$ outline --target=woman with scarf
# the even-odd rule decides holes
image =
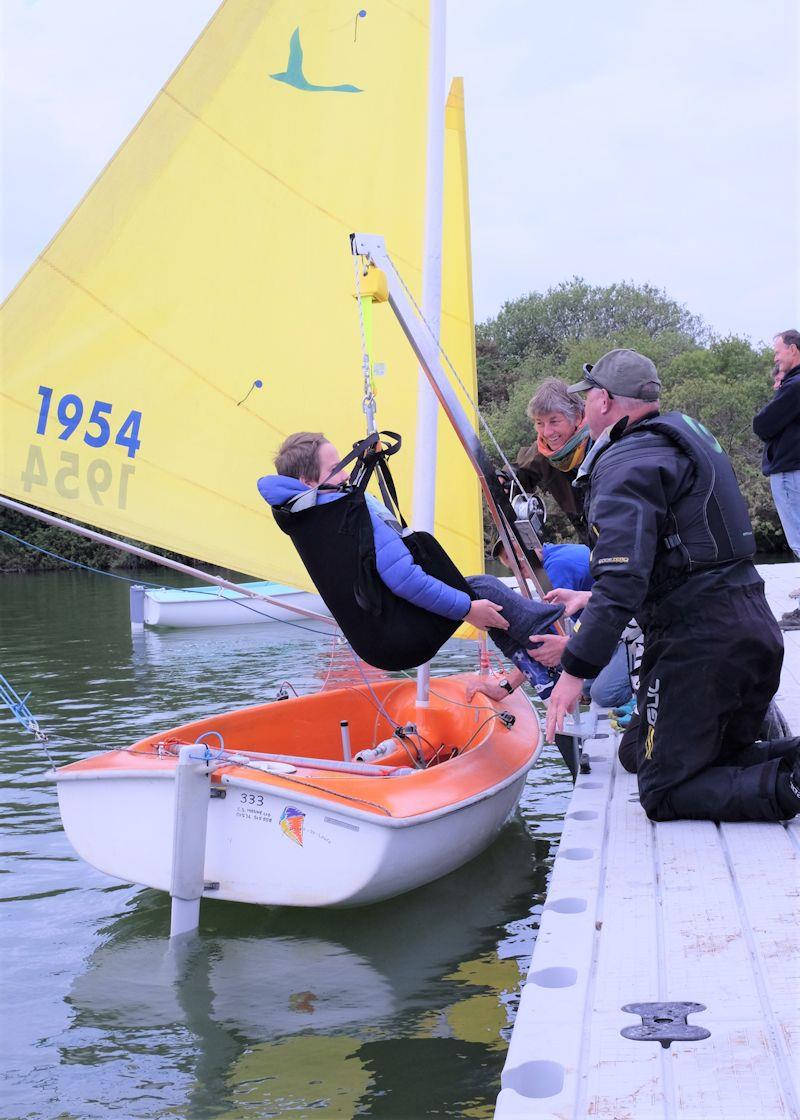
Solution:
[[[583,403],[579,395],[569,393],[567,383],[561,379],[549,378],[542,383],[529,403],[526,412],[534,424],[538,441],[533,445],[521,448],[517,457],[516,472],[523,487],[529,492],[537,488],[548,492],[568,518],[582,540],[585,535],[585,524],[572,484],[584,459],[590,444],[588,428],[584,421]]]

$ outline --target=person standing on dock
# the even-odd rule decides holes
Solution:
[[[635,617],[645,633],[638,702],[642,718],[636,752],[640,802],[651,820],[695,819],[779,821],[800,811],[800,738],[755,744],[764,715],[779,683],[783,654],[782,636],[764,596],[764,585],[753,564],[754,540],[745,504],[731,466],[716,438],[697,421],[680,413],[659,414],[661,385],[654,363],[634,350],[616,349],[603,356],[570,391],[586,392],[586,415],[594,445],[581,472],[586,518],[593,543],[591,564],[594,581],[591,596],[557,589],[547,596],[574,611],[576,597],[585,608],[579,630],[571,636],[562,655],[563,672],[552,693],[546,724],[549,739],[579,698],[584,678],[594,676],[609,659],[629,618]]]
[[[787,329],[774,337],[774,396],[753,419],[753,431],[765,443],[761,470],[769,479],[774,501],[788,545],[800,561],[800,332]],[[800,630],[800,606],[783,615],[779,624],[782,630]],[[800,587],[791,595],[800,598]]]

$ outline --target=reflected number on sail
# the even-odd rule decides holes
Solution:
[[[53,483],[56,492],[63,498],[77,500],[85,499],[86,491],[95,505],[115,504],[119,509],[125,509],[127,505],[128,483],[136,468],[132,464],[120,463],[117,474],[111,463],[104,459],[94,458],[87,463],[76,453],[64,451],[59,454],[57,467],[49,469],[43,449],[34,444],[29,447],[25,470],[20,474],[24,489],[28,494],[34,486],[50,486],[50,477],[54,472]]]

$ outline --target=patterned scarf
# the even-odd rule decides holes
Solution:
[[[583,461],[590,444],[590,438],[587,424],[583,424],[560,449],[554,451],[549,448],[540,434],[537,438],[537,450],[549,461],[552,466],[561,471],[568,472],[580,466]]]

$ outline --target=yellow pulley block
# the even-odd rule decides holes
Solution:
[[[381,269],[371,265],[365,274],[359,278],[359,285],[360,291],[355,294],[355,298],[370,298],[377,303],[388,302],[388,286],[385,274]]]

